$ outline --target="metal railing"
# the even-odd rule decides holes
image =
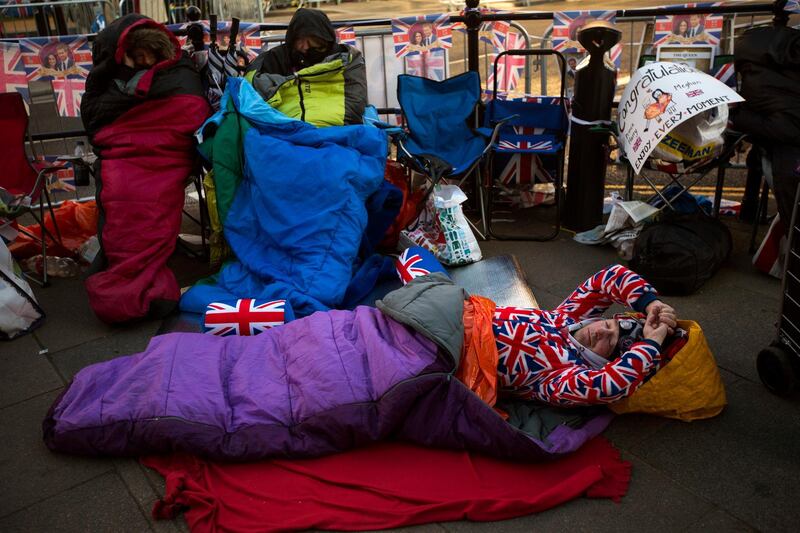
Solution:
[[[99,7],[107,20],[113,20],[118,13],[115,3],[110,0],[53,0],[53,1],[6,4],[0,4],[0,20],[4,37],[37,35],[42,36],[89,33],[95,17],[95,8]],[[27,16],[7,16],[19,9],[30,10],[31,14]]]

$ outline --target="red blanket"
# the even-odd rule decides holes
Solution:
[[[304,460],[275,460],[243,464],[212,463],[187,455],[148,457],[142,463],[156,470],[166,477],[166,496],[155,504],[153,511],[155,518],[172,518],[182,510],[186,510],[186,519],[193,532],[230,531],[242,532],[308,529],[368,530],[456,520],[494,521],[539,512],[580,496],[612,498],[617,501],[626,493],[630,476],[630,464],[620,459],[618,451],[604,438],[596,437],[571,456],[550,463],[524,464],[503,461],[461,451],[427,449],[402,443],[388,443],[321,458]]]

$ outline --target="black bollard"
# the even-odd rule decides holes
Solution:
[[[589,131],[593,127],[573,122],[571,129],[566,202],[564,211],[563,225],[571,230],[579,232],[591,229],[602,223],[603,198],[607,159],[608,133]],[[606,53],[621,39],[621,32],[607,21],[593,21],[578,31],[578,40],[590,55],[579,64],[576,70],[572,114],[575,119],[589,122],[610,120],[616,81],[616,67],[604,59]]]

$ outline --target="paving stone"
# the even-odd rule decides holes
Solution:
[[[633,452],[695,494],[700,494],[732,516],[756,528],[768,531],[796,531],[800,518],[800,508],[797,504],[797,496],[800,492],[800,399],[784,400],[772,395],[759,385],[742,380],[727,389],[729,404],[721,415],[713,419],[688,424],[671,422],[635,445]]]
[[[624,457],[633,463],[633,473],[629,491],[620,504],[606,499],[595,499],[579,498],[538,514],[506,521],[489,523],[467,522],[443,523],[446,529],[454,533],[469,533],[475,531],[501,531],[508,533],[537,531],[616,532],[621,531],[679,531],[708,515],[715,507],[685,490],[661,473],[635,457]]]
[[[7,343],[0,344],[0,374],[3,380],[3,385],[0,389],[0,407],[4,407],[62,387],[63,383],[58,374],[51,365],[46,356],[38,354],[39,348],[32,335],[25,335]]]
[[[107,473],[86,482],[78,486],[41,501],[22,510],[0,519],[0,529],[6,533],[19,532],[46,532],[139,533],[150,531],[149,525],[137,504],[131,497],[124,483],[113,473]]]
[[[156,533],[171,533],[189,531],[182,515],[172,520],[155,520],[152,516],[152,509],[155,502],[163,496],[164,490],[163,482],[160,487],[152,484],[145,471],[151,470],[139,464],[137,460],[120,458],[114,461],[117,472],[146,518],[152,530]]]
[[[751,527],[721,510],[717,509],[690,526],[683,531],[694,532],[698,531],[709,532],[746,533],[758,531],[758,529]]]
[[[92,364],[122,356],[141,352],[146,348],[157,327],[149,328],[158,324],[150,324],[147,329],[136,329],[128,331],[121,331],[114,335],[93,340],[72,348],[49,354],[49,359],[65,380],[69,380],[81,369]]]
[[[71,456],[53,453],[47,449],[42,440],[41,424],[50,406],[59,392],[51,392],[0,410],[0,426],[3,430],[3,444],[0,449],[0,517],[13,513],[113,469],[112,460]]]
[[[50,287],[43,288],[34,285],[34,292],[41,306],[47,314],[47,318],[37,333],[43,345],[47,347],[51,354],[67,348],[81,344],[90,340],[111,335],[119,329],[107,325],[98,320],[90,309],[86,293],[81,280],[77,278],[52,278]]]

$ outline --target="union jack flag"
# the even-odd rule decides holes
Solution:
[[[681,35],[680,26],[682,22],[686,22],[687,30],[689,29],[689,22],[692,15],[661,15],[656,17],[654,33],[654,46],[658,47],[665,44],[706,44],[719,47],[723,25],[723,15],[703,14],[701,18],[702,31],[699,35],[690,37]],[[713,7],[723,5],[725,2],[710,2],[708,3],[692,3],[684,4],[683,7]]]
[[[262,48],[261,33],[260,24],[252,22],[240,22],[237,37],[237,42],[247,55],[249,61],[252,61],[258,55]],[[226,50],[230,37],[231,22],[217,22],[217,42],[220,49]],[[196,22],[202,25],[204,36],[204,42],[208,45],[210,42],[210,22],[206,20]],[[191,24],[196,24],[193,22],[188,22],[184,23],[167,25],[168,29],[173,32],[177,30],[184,30]],[[186,44],[187,35],[176,36],[182,47]]]
[[[504,50],[506,37],[511,27],[510,23],[506,21],[487,21],[481,23],[479,31],[479,39],[492,46],[493,46],[495,53]],[[508,11],[504,11],[489,7],[479,6],[479,11],[484,14],[508,13]],[[467,26],[463,23],[452,23],[452,29],[465,32]],[[461,10],[459,14],[463,17],[466,13],[466,8]]]
[[[501,140],[498,142],[498,146],[501,150],[514,151],[528,150],[531,151],[542,151],[551,150],[554,145],[553,141],[549,139],[545,140]]]
[[[335,32],[336,32],[337,41],[341,44],[351,45],[355,47],[357,44],[356,32],[353,26],[346,26],[344,27],[336,28]]]
[[[58,167],[57,171],[46,174],[48,180],[47,185],[48,190],[51,194],[58,191],[62,191],[70,193],[75,192],[75,182],[74,169],[70,163],[63,161],[58,161],[56,156],[44,156],[38,155],[34,164],[38,171],[43,167]],[[36,162],[41,162],[42,167]]]
[[[578,30],[588,23],[594,20],[604,20],[614,24],[617,11],[592,10],[594,11],[576,11],[554,12],[553,39],[553,48],[563,54],[583,54],[587,51],[581,46],[577,39]],[[610,58],[619,69],[621,63],[622,44],[618,43],[609,52]]]
[[[29,103],[29,96],[28,83],[22,58],[21,48],[17,43],[0,42],[0,92],[19,92],[25,101]]]
[[[450,48],[452,44],[452,30],[453,24],[449,22],[449,14],[435,14],[406,17],[392,20],[392,31],[396,57],[419,54],[423,50],[434,50],[442,48]],[[418,32],[425,40],[423,26],[431,23],[433,32],[429,40],[433,42],[423,42],[421,46],[414,45],[413,36]]]
[[[522,321],[534,321],[538,316],[537,310],[533,308],[522,308],[511,306],[496,306],[493,318],[494,321],[505,321],[509,320]]]
[[[431,252],[419,246],[412,246],[403,251],[398,258],[395,259],[395,267],[398,274],[403,283],[406,284],[413,279],[430,274],[434,272],[442,272],[446,274],[444,267],[442,266]]]
[[[205,332],[211,334],[222,336],[235,335],[247,336],[256,335],[274,327],[285,324],[285,300],[278,300],[262,303],[252,299],[238,299],[235,305],[215,302],[208,305],[205,315]]]
[[[81,79],[59,78],[51,81],[53,90],[57,97],[57,105],[60,116],[65,117],[80,117],[80,105],[85,89],[86,79]]]
[[[506,49],[506,43],[511,27],[509,22],[505,21],[489,21],[484,23],[483,22],[479,31],[479,39],[494,47],[495,53]]]
[[[29,38],[20,40],[24,63],[28,81],[39,80],[52,80],[58,78],[85,79],[92,67],[92,53],[86,36],[56,36],[54,37],[45,37]],[[60,62],[59,49],[66,45],[68,54],[67,63],[63,68],[46,64],[47,59],[51,56]]]
[[[410,253],[410,249],[406,249],[395,261],[396,270],[400,278],[403,282],[405,284],[415,278],[430,274],[430,271],[426,269],[421,265],[424,263],[422,256],[417,253]]]
[[[508,155],[508,158],[498,178],[499,182],[504,185],[519,184],[548,183],[553,181],[553,177],[548,171],[538,155],[527,153],[514,153]]]
[[[32,17],[34,13],[33,8],[29,7],[10,7],[16,4],[30,3],[30,0],[0,0],[0,16],[11,18],[23,18]]]
[[[446,70],[447,62],[446,50],[438,49],[439,50],[424,51],[418,54],[405,56],[406,68],[406,73],[409,74],[423,77],[437,81],[443,81],[447,76]]]
[[[518,85],[522,74],[526,67],[526,56],[521,56],[507,55],[502,57],[498,63],[498,92],[513,92]],[[508,32],[506,42],[506,50],[510,50],[525,49],[525,44],[524,40],[520,34],[516,32]],[[494,86],[494,64],[497,54],[491,55],[491,62],[489,75],[487,79],[487,89],[493,90]]]
[[[724,83],[735,90],[737,89],[737,79],[735,74],[734,63],[730,62],[722,65],[714,72],[714,77],[720,81]]]
[[[598,317],[613,303],[632,307],[634,303],[647,293],[655,294],[655,290],[642,278],[637,274],[621,265],[615,265],[599,272],[588,279],[560,304],[556,311],[568,314],[577,320]]]

